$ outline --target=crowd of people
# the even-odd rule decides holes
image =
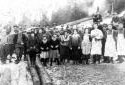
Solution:
[[[93,25],[90,27],[81,27],[81,29],[78,29],[76,25],[75,26],[67,25],[65,29],[63,24],[60,29],[58,27],[54,26],[50,28],[49,26],[43,27],[39,27],[31,29],[30,32],[25,31],[23,30],[19,30],[19,26],[13,26],[14,30],[15,33],[12,35],[6,34],[10,36],[5,37],[5,39],[4,44],[1,44],[0,49],[0,58],[2,62],[2,63],[6,63],[7,59],[10,63],[12,59],[16,59],[15,63],[19,63],[21,60],[23,55],[25,61],[26,59],[27,61],[27,56],[29,56],[31,63],[32,66],[36,65],[35,64],[36,56],[40,57],[41,63],[45,66],[49,65],[51,66],[56,63],[58,65],[62,65],[66,63],[70,63],[71,60],[73,64],[88,64],[92,63],[95,64],[104,62],[105,63],[113,63],[117,60],[120,64],[124,61],[125,53],[125,35],[124,18],[120,18],[116,16],[114,16],[111,23],[109,24],[101,24],[99,23],[103,20],[100,14],[99,15],[97,14],[93,19]],[[16,54],[16,57],[13,56],[13,54]]]

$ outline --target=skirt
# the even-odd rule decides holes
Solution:
[[[50,50],[50,58],[59,58],[59,51],[57,50]]]
[[[105,47],[105,54],[103,55],[107,56],[117,58],[117,56],[116,45],[112,35],[108,35],[106,40]]]
[[[69,59],[70,55],[68,54],[70,54],[70,50],[68,46],[62,46],[61,44],[60,49],[60,57],[63,58]]]
[[[41,52],[40,55],[40,59],[43,58],[49,58],[49,52],[48,51],[46,52]]]
[[[72,48],[72,55],[70,59],[73,60],[79,60],[81,56],[81,55],[80,51],[81,53],[80,48],[79,50],[77,46],[73,47]]]
[[[118,55],[125,55],[125,40],[123,34],[118,34],[117,45],[117,49]]]

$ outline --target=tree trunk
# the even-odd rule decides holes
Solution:
[[[42,80],[42,85],[52,85],[52,82],[50,77],[43,66],[42,65],[39,58],[37,56],[36,59],[36,65],[38,69],[38,72],[40,76],[41,82]]]

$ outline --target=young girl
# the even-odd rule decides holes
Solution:
[[[89,64],[90,55],[91,49],[91,42],[90,38],[89,29],[86,28],[84,32],[84,33],[83,39],[81,44],[82,54],[83,54],[82,61],[83,59],[85,64]]]
[[[119,63],[122,63],[124,61],[123,58],[124,56],[125,58],[125,42],[124,31],[123,24],[121,23],[119,23],[118,31],[117,40],[117,45],[118,59]]]
[[[59,65],[59,45],[60,43],[58,39],[57,40],[57,35],[54,34],[52,37],[51,41],[50,42],[50,50],[51,48],[50,53],[50,66],[52,66],[52,63],[55,62]]]
[[[47,64],[47,63],[49,56],[49,50],[50,48],[49,41],[48,41],[46,36],[43,36],[43,39],[41,43],[40,44],[40,48],[41,52],[40,57],[41,61],[45,67]]]
[[[115,43],[116,38],[114,36],[114,30],[111,28],[114,27],[110,24],[111,25],[108,25],[107,35],[105,47],[105,52],[104,56],[107,56],[108,58],[108,62],[112,62],[113,64],[113,60],[117,57],[116,46],[116,41]]]

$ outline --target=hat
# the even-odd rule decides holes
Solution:
[[[30,33],[31,34],[35,34],[32,30]]]
[[[103,26],[103,27],[107,27],[108,25],[104,23]]]
[[[63,23],[61,26],[62,27],[64,27]]]
[[[14,32],[17,33],[20,31],[16,29],[15,28]]]
[[[15,27],[19,27],[16,25],[12,26]]]

